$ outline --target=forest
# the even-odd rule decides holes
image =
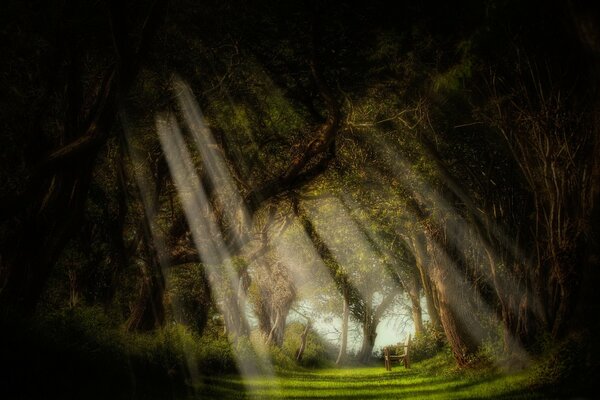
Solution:
[[[386,398],[595,398],[600,357],[600,9],[585,0],[346,1],[138,0],[4,0],[0,6],[0,90],[0,398],[146,399]],[[394,365],[391,372],[384,369],[383,350],[401,353],[409,342],[411,368]]]

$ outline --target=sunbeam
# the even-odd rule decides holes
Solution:
[[[219,209],[225,214],[226,223],[234,227],[229,229],[234,237],[233,241],[240,248],[243,243],[243,235],[248,229],[251,221],[243,201],[229,171],[219,148],[205,120],[189,86],[176,77],[174,84],[174,89],[182,112],[188,128],[192,135],[202,159],[202,164],[213,188],[216,192],[216,197]]]
[[[136,184],[149,230],[150,237],[148,238],[155,248],[166,290],[169,290],[171,283],[168,271],[169,263],[167,247],[161,230],[157,226],[157,211],[158,205],[154,202],[155,197],[152,188],[151,180],[147,173],[148,169],[138,151],[132,144],[130,131],[126,117],[122,115],[122,119],[124,127],[124,145],[132,165],[131,171],[132,171],[135,184]],[[196,362],[188,348],[182,348],[185,359],[185,367],[189,375],[192,384],[191,389],[194,393],[196,385],[200,382],[200,372]],[[173,315],[181,315],[181,311],[177,304],[171,304]]]
[[[309,218],[315,221],[315,227],[320,236],[336,258],[337,262],[346,269],[351,282],[358,290],[364,299],[369,298],[373,295],[370,286],[376,282],[385,281],[385,268],[378,256],[377,252],[373,249],[354,222],[347,213],[342,203],[335,196],[327,199],[316,199],[309,207]],[[365,281],[361,279],[366,273],[369,278]]]
[[[232,264],[231,258],[221,238],[221,234],[212,213],[205,211],[211,208],[205,192],[195,171],[190,154],[184,142],[176,120],[173,116],[159,116],[156,121],[157,129],[163,150],[178,192],[192,235],[195,244],[203,263],[207,269],[212,293],[222,313],[227,316],[225,320],[228,332],[234,335],[231,339],[237,339],[237,334],[248,325],[244,309],[240,309],[237,296],[242,295],[237,291],[239,284],[239,278]],[[239,369],[243,376],[250,376],[259,373],[272,375],[272,368],[269,360],[260,350],[256,349],[252,354],[243,351],[235,352]],[[223,291],[223,284],[229,289]]]
[[[481,256],[486,255],[484,260],[488,260],[492,263],[498,263],[498,258],[489,247],[485,246],[480,236],[475,236],[476,241],[467,241],[465,236],[473,231],[472,227],[454,210],[452,206],[425,182],[397,152],[392,156],[387,149],[394,149],[392,145],[385,145],[386,140],[378,133],[372,143],[374,147],[389,164],[389,169],[396,172],[397,179],[409,189],[416,200],[432,210],[431,217],[437,223],[445,227],[445,234],[444,239],[459,251],[464,259],[468,261],[470,253],[475,252]],[[476,299],[483,303],[481,297],[473,291],[472,287],[460,283],[465,277],[465,272],[458,269],[455,265],[453,260],[439,244],[432,241],[433,253],[442,259],[438,261],[445,265],[448,275],[440,280],[447,284],[449,293],[461,293],[468,292]],[[473,267],[482,274],[488,284],[497,286],[502,293],[506,293],[519,299],[532,297],[532,295],[522,288],[511,284],[510,275],[506,278],[500,274],[493,274],[493,267],[491,272],[486,268],[482,268],[476,263]],[[462,318],[469,326],[468,332],[481,343],[487,336],[484,332],[466,321],[466,316],[476,315],[476,309],[469,309]],[[516,338],[511,335],[505,335],[505,339],[521,360],[525,360],[529,357]],[[496,321],[496,325],[501,325],[500,318],[487,306],[482,309],[486,319]],[[455,297],[455,304],[448,305],[456,310],[464,306],[470,307],[468,302],[463,302],[462,298]],[[414,210],[409,210],[413,220],[420,223],[422,218],[416,215]],[[511,302],[509,305],[515,313],[522,304]],[[535,301],[528,305],[534,313],[539,309]],[[456,313],[459,318],[461,313]]]
[[[40,1],[2,0],[0,100],[0,397],[88,399],[363,399],[596,397],[600,356],[600,194],[600,8],[587,1],[499,0],[451,2],[423,1],[174,1],[164,0]]]

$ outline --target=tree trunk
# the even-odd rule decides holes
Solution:
[[[358,354],[358,358],[359,362],[364,363],[368,363],[372,355],[372,353],[377,334],[376,329],[378,321],[371,321],[370,315],[368,321],[364,322],[363,327],[363,338],[361,348]]]
[[[379,323],[386,310],[390,307],[399,291],[400,290],[394,289],[386,294],[379,305],[375,308],[372,307],[372,299],[369,297],[365,299],[360,316],[362,320],[363,334],[363,340],[361,348],[359,352],[358,358],[361,363],[366,363],[370,360],[377,334],[376,330]]]
[[[14,306],[26,314],[32,314],[42,294],[51,271],[68,241],[75,233],[81,222],[91,176],[92,160],[88,161],[76,171],[63,171],[55,176],[52,182],[40,183],[49,185],[38,192],[30,210],[25,210],[15,234],[4,246],[0,260],[0,303],[4,306]]]
[[[422,316],[422,310],[421,305],[419,280],[417,276],[418,272],[415,265],[415,269],[409,272],[408,277],[404,279],[404,283],[405,289],[411,303],[411,314],[412,318],[415,328],[415,335],[421,335],[424,331]]]
[[[164,286],[158,277],[145,266],[141,268],[142,277],[141,279],[139,293],[131,314],[126,324],[126,328],[128,332],[137,331],[147,331],[162,326],[165,320],[165,313],[163,301],[163,296]]]
[[[311,326],[311,322],[309,321],[308,320],[305,328],[301,335],[301,343],[299,348],[297,352],[296,353],[296,359],[299,363],[302,360],[303,354],[305,350],[307,341],[308,334]]]
[[[250,333],[250,328],[246,316],[246,296],[251,283],[250,275],[245,267],[238,274],[236,282],[224,281],[219,281],[214,274],[209,276],[213,289],[213,296],[216,292],[218,301],[221,305],[221,311],[223,315],[225,324],[225,330],[229,335],[231,339],[235,341],[240,337],[247,337]],[[271,326],[268,319],[261,319],[261,315],[268,317],[267,308],[257,313],[259,316],[259,323],[268,324],[263,326],[268,335],[267,327]],[[269,303],[265,303],[264,307],[269,307]]]
[[[468,297],[464,282],[460,282],[462,277],[453,276],[447,271],[445,267],[436,262],[432,276],[432,280],[438,289],[438,295],[440,311],[440,317],[443,329],[452,351],[454,357],[458,365],[462,367],[468,365],[472,360],[478,349],[480,330],[472,310],[465,306],[471,301]]]
[[[429,270],[427,266],[429,262],[427,255],[426,244],[426,240],[422,232],[418,232],[413,236],[412,241],[415,252],[416,265],[420,275],[422,287],[425,295],[427,311],[431,325],[437,331],[441,332],[443,330],[441,323],[438,306],[436,303],[437,295],[431,281]]]
[[[284,338],[287,316],[289,312],[289,308],[285,309],[279,307],[275,313],[275,318],[272,323],[272,327],[267,339],[267,343],[271,343],[278,347],[282,347]]]
[[[156,1],[152,7],[139,36],[137,50],[130,46],[126,23],[118,18],[124,11],[111,8],[109,12],[113,30],[122,34],[113,36],[113,44],[119,48],[119,56],[115,66],[108,68],[98,82],[96,98],[83,101],[75,91],[70,91],[67,107],[69,116],[63,121],[65,126],[56,144],[58,149],[44,148],[41,153],[48,151],[44,158],[36,161],[22,192],[15,196],[1,199],[0,218],[3,225],[12,233],[13,242],[1,249],[0,266],[0,307],[15,307],[27,314],[33,313],[53,267],[67,243],[76,232],[86,201],[95,159],[108,137],[116,117],[120,96],[128,92],[135,80],[142,59],[147,53],[151,41],[165,14],[166,1]],[[84,78],[82,74],[68,78],[71,83]],[[73,123],[80,119],[72,117],[84,115],[86,119],[85,123]],[[71,35],[79,33],[71,31],[62,34]]]
[[[349,325],[349,313],[350,315],[349,305],[348,290],[343,290],[343,307],[342,322],[339,353],[336,361],[336,365],[342,365],[345,361],[347,354],[348,327]]]
[[[267,305],[264,296],[260,299],[260,303],[258,305],[254,304],[254,311],[257,318],[258,326],[259,330],[264,337],[265,341],[268,342],[270,336],[273,329],[270,309]]]
[[[418,336],[424,334],[424,329],[422,317],[422,311],[420,301],[420,296],[418,291],[415,292],[409,291],[409,295],[411,303],[411,312],[412,318],[415,328],[415,335]]]

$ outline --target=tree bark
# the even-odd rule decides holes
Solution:
[[[412,291],[407,292],[411,302],[411,312],[412,318],[415,328],[415,335],[422,335],[424,332],[424,327],[422,317],[422,310],[420,300],[420,294],[418,290]]]
[[[396,296],[400,292],[397,290],[393,290],[384,297],[379,305],[374,309],[372,306],[372,301],[370,298],[364,299],[361,316],[362,321],[363,339],[361,348],[358,355],[359,362],[366,363],[370,360],[377,335],[376,329],[385,312],[393,302]]]
[[[430,261],[427,255],[426,242],[426,238],[422,232],[415,232],[412,238],[412,242],[415,253],[416,265],[420,276],[421,282],[425,296],[427,311],[431,325],[436,331],[441,332],[442,328],[439,312],[439,307],[436,300],[437,298],[437,294],[431,281],[429,269],[427,265]]]
[[[139,292],[131,313],[126,323],[126,328],[128,332],[139,331],[147,331],[162,326],[165,320],[165,313],[163,299],[164,284],[160,282],[155,273],[151,273],[145,265],[140,268],[142,275],[140,281]]]
[[[303,355],[306,348],[307,340],[309,331],[311,326],[311,322],[309,321],[308,320],[305,328],[301,335],[301,343],[299,348],[297,352],[296,353],[296,359],[299,363],[302,359]]]
[[[432,282],[436,285],[437,289],[441,322],[444,332],[449,343],[455,360],[460,367],[468,365],[473,359],[477,351],[481,339],[481,328],[475,316],[472,308],[468,307],[470,300],[468,296],[469,291],[466,283],[461,276],[454,276],[443,263],[436,260],[433,264]]]
[[[363,334],[363,338],[360,350],[358,354],[358,358],[359,362],[364,363],[368,363],[371,357],[375,341],[377,336],[376,329],[378,321],[372,321],[369,315],[366,321],[363,322],[362,330]]]
[[[345,362],[347,354],[347,342],[348,338],[349,318],[350,311],[349,308],[349,295],[348,290],[343,290],[343,301],[342,324],[340,336],[340,347],[338,355],[336,362],[336,365],[341,365]]]
[[[33,313],[52,269],[67,243],[76,232],[84,209],[96,156],[106,141],[114,123],[120,99],[133,84],[143,58],[148,50],[150,42],[164,16],[163,8],[166,2],[158,0],[152,7],[142,31],[137,49],[129,46],[127,34],[114,39],[115,47],[131,50],[119,54],[117,66],[109,67],[99,81],[96,97],[88,113],[86,104],[80,104],[79,91],[69,91],[74,98],[67,99],[69,112],[59,143],[59,149],[50,151],[33,169],[22,193],[3,199],[0,215],[2,221],[13,233],[13,243],[3,248],[0,263],[0,307],[15,307],[27,314]],[[70,117],[75,114],[88,115],[84,121]],[[112,27],[127,33],[127,28],[117,23]],[[85,79],[81,76],[76,77],[70,76],[70,81]],[[80,106],[79,110],[73,110],[74,106]]]

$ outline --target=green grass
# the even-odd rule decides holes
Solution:
[[[397,366],[389,373],[381,366],[340,369],[329,369],[301,372],[280,372],[274,377],[252,377],[244,380],[236,376],[208,378],[195,389],[198,398],[231,399],[419,399],[469,399],[492,398],[517,399],[535,399],[548,397],[526,389],[530,378],[527,372],[507,375],[489,370],[484,371],[459,372],[453,369],[444,356],[440,356],[415,364],[409,370]]]

